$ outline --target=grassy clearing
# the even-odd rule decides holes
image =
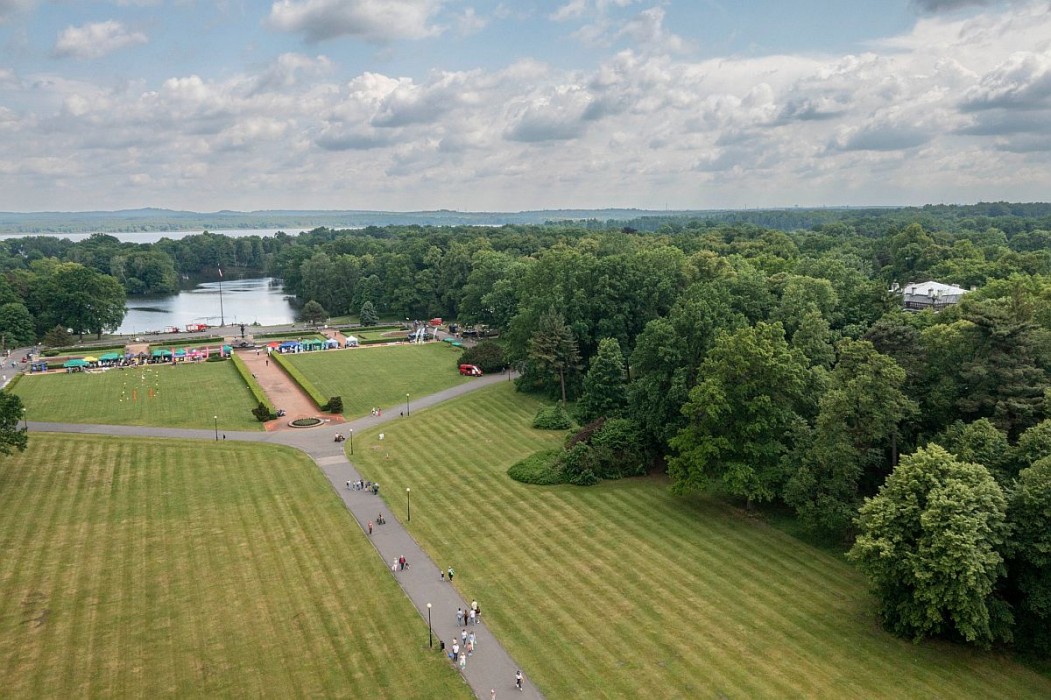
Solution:
[[[637,697],[1051,697],[1051,680],[1004,657],[941,643],[912,644],[879,630],[863,578],[847,563],[713,499],[672,497],[665,478],[634,479],[587,488],[527,486],[510,480],[505,469],[531,452],[557,444],[560,436],[527,427],[539,405],[499,384],[386,426],[382,450],[375,430],[356,436],[356,463],[366,478],[382,481],[387,496],[412,487],[412,532],[441,566],[455,566],[458,586],[468,600],[477,597],[492,628],[548,697]],[[404,501],[390,502],[392,513],[404,514]]]
[[[219,430],[262,430],[250,411],[256,406],[251,393],[231,361],[183,365],[151,365],[93,373],[30,375],[18,383],[13,391],[23,399],[30,420],[40,421],[196,428],[213,428],[213,416],[219,416]]]
[[[323,397],[339,396],[343,398],[345,415],[349,417],[365,415],[374,407],[381,407],[385,410],[403,410],[406,392],[410,395],[410,412],[412,397],[422,397],[471,380],[458,374],[457,366],[460,350],[442,342],[418,345],[377,346],[335,351],[286,355],[286,359],[297,368]]]
[[[470,698],[459,677],[438,654],[426,654],[427,628],[316,467],[298,452],[269,446],[36,434],[27,453],[0,461],[0,602],[0,687],[7,698],[130,697],[245,697]]]

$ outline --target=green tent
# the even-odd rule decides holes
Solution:
[[[84,367],[88,364],[85,360],[78,358],[74,359],[71,359],[65,362],[63,365],[64,368]]]
[[[114,352],[109,352],[111,353],[106,353],[99,356],[99,361],[115,361],[121,359],[122,356],[118,353]]]

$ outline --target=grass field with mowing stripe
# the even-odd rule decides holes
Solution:
[[[140,697],[219,697],[470,698],[467,687],[441,656],[427,651],[427,628],[316,466],[301,454],[278,446],[35,434],[26,453],[0,460],[0,695],[7,698]]]
[[[342,396],[345,416],[352,417],[366,416],[373,407],[399,411],[404,408],[406,392],[411,401],[471,380],[458,374],[457,362],[462,349],[449,347],[446,343],[433,342],[419,345],[368,346],[348,350],[293,354],[285,357],[315,386],[323,397]]]
[[[561,436],[528,428],[539,404],[498,384],[383,427],[382,447],[374,429],[357,436],[355,463],[366,478],[381,481],[392,512],[404,520],[404,488],[412,488],[412,518],[409,528],[440,566],[457,569],[456,585],[468,601],[477,597],[489,625],[548,698],[613,697],[705,698],[806,697],[972,697],[1051,698],[1051,680],[1005,657],[943,643],[912,644],[880,630],[863,577],[848,564],[710,497],[672,497],[667,479],[655,477],[605,483],[590,488],[526,486],[508,479],[505,469],[523,456],[559,443]]]
[[[220,362],[180,365],[160,364],[121,369],[112,369],[99,373],[62,373],[25,376],[14,388],[14,393],[22,398],[30,421],[39,421],[120,425],[146,425],[168,427],[213,429],[213,416],[219,416],[219,430],[261,430],[262,426],[250,412],[255,406],[250,392],[231,361]]]

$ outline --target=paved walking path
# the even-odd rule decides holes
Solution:
[[[382,512],[388,524],[376,526],[370,539],[388,570],[392,561],[404,554],[411,568],[395,573],[399,584],[420,613],[425,625],[427,620],[427,604],[431,604],[431,621],[434,632],[434,653],[438,654],[439,640],[444,640],[448,646],[461,629],[456,626],[456,608],[469,608],[470,599],[463,598],[451,583],[441,581],[438,564],[432,561],[380,498],[362,491],[347,490],[346,483],[361,478],[343,450],[350,444],[333,442],[337,432],[345,435],[391,421],[412,421],[418,411],[489,385],[508,380],[508,374],[486,376],[413,401],[413,416],[403,417],[397,413],[399,406],[384,407],[383,415],[365,417],[337,425],[327,424],[319,428],[268,432],[225,432],[227,439],[287,445],[301,450],[310,456],[327,477],[363,530],[367,532],[367,523]],[[467,628],[477,634],[476,652],[469,659],[463,675],[478,699],[489,700],[491,688],[496,690],[498,699],[506,699],[512,692],[523,698],[543,698],[527,677],[524,691],[518,694],[514,687],[514,674],[518,667],[503,647],[483,623]],[[117,436],[204,439],[213,440],[216,434],[211,430],[54,423],[29,421],[30,433],[38,431],[113,435]],[[488,601],[482,600],[478,603],[484,614],[488,607]],[[444,567],[456,567],[457,561],[439,562]]]

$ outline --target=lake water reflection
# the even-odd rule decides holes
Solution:
[[[123,334],[139,334],[163,329],[167,326],[177,326],[182,330],[189,323],[203,323],[218,326],[223,319],[228,324],[239,323],[269,325],[288,324],[295,320],[295,312],[280,284],[272,278],[254,278],[201,283],[192,289],[182,291],[176,295],[160,297],[129,297],[127,304],[128,310],[123,323],[117,332]],[[220,307],[220,283],[222,290]]]

